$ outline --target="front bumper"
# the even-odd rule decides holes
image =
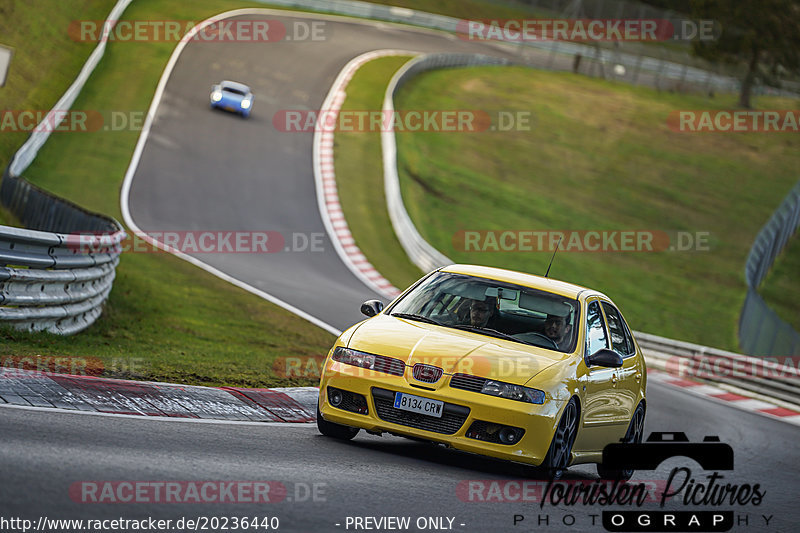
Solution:
[[[541,405],[526,403],[455,388],[449,386],[451,376],[444,374],[437,384],[426,387],[412,385],[411,376],[396,376],[343,364],[328,359],[320,385],[320,411],[325,420],[374,432],[386,432],[438,442],[462,450],[502,459],[538,465],[543,461],[555,431],[556,423],[564,402],[547,400]],[[398,392],[445,402],[441,418],[407,412],[393,407],[393,397]],[[484,440],[467,436],[469,430],[477,427],[486,428],[488,423],[489,429],[507,426],[524,429],[523,437],[512,445]],[[352,412],[341,405],[337,408],[330,403],[327,392],[329,387],[363,396],[366,400],[366,413]]]
[[[227,98],[223,97],[221,100],[217,101],[210,100],[210,107],[215,108],[222,109],[230,112],[247,115],[250,111],[251,106],[247,108],[241,108],[241,100],[234,100]]]

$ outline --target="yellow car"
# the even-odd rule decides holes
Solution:
[[[361,311],[370,318],[342,332],[327,356],[321,376],[317,423],[322,435],[350,440],[362,429],[375,434],[387,433],[441,443],[454,448],[497,458],[541,466],[547,475],[559,477],[570,464],[595,463],[603,479],[629,479],[633,471],[607,469],[601,464],[604,445],[620,442],[641,442],[645,415],[646,370],[643,355],[621,313],[608,297],[597,291],[548,278],[488,267],[454,265],[431,272],[385,308],[377,299],[363,303]]]

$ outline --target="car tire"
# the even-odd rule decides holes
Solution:
[[[544,460],[540,466],[543,470],[546,476],[551,479],[559,479],[568,468],[571,457],[571,452],[577,433],[579,422],[579,411],[577,402],[573,396],[569,401],[562,414],[549,448]]]
[[[360,428],[355,428],[330,422],[324,420],[321,414],[318,406],[317,405],[316,419],[318,430],[323,435],[341,440],[352,440],[358,433]]]
[[[645,413],[644,405],[640,403],[634,412],[623,440],[624,443],[641,443],[643,436]],[[598,476],[604,480],[608,480],[627,481],[633,476],[634,470],[630,469],[618,470],[605,467],[601,462],[596,465]]]

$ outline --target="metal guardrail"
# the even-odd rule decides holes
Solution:
[[[550,57],[547,62],[547,68],[554,68],[554,56],[573,57],[579,54],[588,63],[596,66],[621,64],[626,67],[626,75],[607,74],[628,82],[651,84],[661,89],[691,85],[705,91],[719,91],[738,92],[742,81],[736,77],[715,72],[720,67],[686,54],[686,63],[679,63],[666,58],[664,49],[654,53],[659,57],[638,52],[624,52],[618,49],[602,49],[597,46],[565,41],[531,40],[520,42],[498,40],[494,42],[515,46],[520,52],[520,62],[535,61],[527,56],[525,51],[547,52]],[[350,0],[255,0],[261,3],[289,8],[295,8],[325,13],[400,23],[444,31],[452,34],[463,33],[465,26],[462,19],[399,7]],[[789,96],[797,96],[794,91],[771,88],[769,93]],[[654,47],[644,48],[658,50]]]
[[[690,343],[665,338],[641,332],[633,332],[646,357],[648,366],[744,390],[794,405],[800,405],[800,375],[795,367],[786,368],[778,362],[715,349]],[[403,205],[398,176],[396,139],[393,131],[384,131],[382,135],[382,143],[387,206],[395,233],[411,261],[425,272],[454,263],[421,237]],[[418,57],[408,62],[393,77],[386,92],[383,107],[384,112],[394,110],[393,98],[401,85],[415,75],[429,69],[485,64],[503,64],[499,59],[489,57],[452,54],[435,54]],[[800,213],[800,183],[793,193],[793,201],[788,198],[776,214],[779,221],[768,224],[769,228],[797,226]],[[770,263],[788,239],[785,232],[764,241],[773,244],[753,246],[763,254],[769,249]],[[766,272],[759,261],[747,268],[762,279]]]
[[[397,151],[394,130],[383,130],[381,134],[385,192],[389,217],[395,232],[408,257],[425,273],[453,262],[423,239],[417,230],[406,210],[402,198],[397,167]],[[385,93],[382,110],[386,114],[392,114],[394,110],[394,98],[398,90],[407,80],[424,71],[433,69],[483,65],[508,65],[509,61],[489,56],[465,54],[430,54],[417,57],[406,63],[392,78]]]
[[[81,331],[93,323],[101,313],[103,305],[110,292],[119,260],[119,245],[126,233],[121,231],[103,236],[77,236],[0,226],[0,312],[0,323],[9,324],[18,329],[48,332],[67,335]]]
[[[746,391],[768,398],[776,399],[794,406],[800,406],[800,371],[791,360],[787,363],[779,358],[754,357],[725,351],[685,342],[668,339],[640,332],[635,332],[636,339],[645,354],[648,366],[690,379],[704,380]]]
[[[748,287],[748,293],[740,315],[738,336],[741,347],[748,354],[759,356],[772,355],[787,356],[800,355],[800,334],[789,324],[780,318],[766,303],[758,292],[758,288],[766,276],[776,259],[800,225],[800,182],[798,182],[756,237],[745,266],[745,276]]]
[[[98,318],[111,289],[121,248],[120,244],[126,235],[119,224],[112,219],[91,213],[34,186],[23,179],[10,176],[7,168],[0,183],[0,201],[33,230],[0,225],[0,324],[9,324],[18,329],[69,335],[85,329]],[[66,233],[53,232],[57,228],[65,228]]]
[[[0,226],[0,324],[9,324],[18,329],[48,332],[65,335],[76,333],[91,325],[100,315],[113,283],[121,249],[120,243],[127,236],[120,224],[111,218],[92,213],[33,185],[20,176],[35,158],[38,152],[64,117],[63,111],[70,108],[105,52],[106,42],[103,38],[85,63],[76,79],[44,119],[52,127],[35,129],[7,166],[0,182],[0,203],[16,216],[28,229]],[[107,33],[132,0],[120,0],[110,12],[104,27]]]

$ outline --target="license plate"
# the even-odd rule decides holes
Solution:
[[[425,398],[398,392],[395,396],[394,407],[399,409],[426,415],[434,417],[441,418],[444,404],[444,402]]]
[[[233,111],[235,110],[233,106],[225,106],[224,108],[229,111]]]

